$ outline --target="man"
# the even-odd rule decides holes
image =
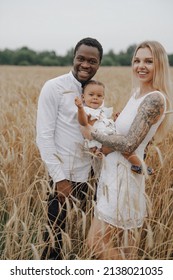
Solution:
[[[48,252],[48,247],[44,250],[42,258],[57,259],[61,259],[62,247],[62,241],[61,230],[65,231],[66,207],[65,197],[75,197],[84,203],[86,198],[85,194],[88,187],[87,182],[89,173],[91,166],[90,156],[86,153],[82,153],[81,147],[83,144],[83,137],[81,134],[79,124],[77,118],[77,109],[74,102],[76,96],[80,96],[82,92],[82,85],[93,77],[97,71],[100,65],[102,59],[103,51],[101,44],[95,39],[91,38],[84,38],[78,42],[74,50],[73,69],[67,74],[57,77],[46,82],[41,91],[38,103],[37,122],[37,136],[36,140],[43,161],[44,161],[51,179],[51,185],[54,192],[49,196],[48,207],[48,211],[49,225],[55,238],[55,247],[50,249],[50,255]],[[45,239],[49,240],[48,233]]]

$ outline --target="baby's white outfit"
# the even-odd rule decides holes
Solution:
[[[114,226],[125,229],[141,227],[147,214],[147,198],[145,192],[145,177],[146,176],[131,172],[131,163],[124,158],[120,152],[116,151],[105,156],[98,185],[97,194],[97,201],[95,209],[95,216],[100,219]],[[140,105],[148,95],[154,93],[152,92],[138,99],[135,94],[131,97],[125,107],[116,120],[116,134],[127,135],[132,123],[136,116]],[[165,112],[156,124],[152,125],[144,140],[141,143],[136,150],[135,153],[140,159],[143,159],[144,150],[149,141],[151,140],[160,124],[163,120],[165,115]],[[166,111],[166,101],[164,95],[157,91],[158,94],[162,95],[165,101],[165,109]]]
[[[93,109],[86,106],[84,106],[84,109],[87,115],[91,115],[91,120],[96,120],[93,126],[95,128],[100,132],[107,135],[110,135],[115,133],[115,123],[111,118],[113,111],[113,107],[105,108],[107,107],[101,107],[97,109]],[[85,139],[85,148],[92,148],[94,147],[101,148],[102,144],[99,142],[95,140],[90,140]]]

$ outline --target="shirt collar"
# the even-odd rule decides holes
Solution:
[[[71,78],[76,85],[80,87],[82,87],[82,85],[74,76],[72,72],[72,69],[69,73],[71,77]]]

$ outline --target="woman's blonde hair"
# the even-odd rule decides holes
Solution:
[[[156,133],[155,137],[156,141],[160,142],[167,133],[170,126],[171,118],[171,114],[169,113],[172,108],[173,100],[171,89],[170,70],[168,58],[168,56],[164,48],[159,42],[155,41],[144,41],[137,46],[134,52],[134,54],[132,60],[132,64],[133,66],[135,56],[136,56],[137,51],[141,48],[149,48],[152,54],[153,58],[154,67],[153,84],[153,88],[163,93],[166,99],[167,105],[167,113],[164,119]],[[137,87],[135,85],[135,78],[133,74],[134,81],[133,82],[133,87]]]

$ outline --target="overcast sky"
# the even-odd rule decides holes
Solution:
[[[36,51],[53,50],[59,55],[63,55],[77,43],[81,39],[88,36],[96,38],[100,41],[106,54],[111,48],[117,54],[120,50],[125,51],[131,44],[137,44],[146,39],[152,40],[156,40],[163,44],[168,54],[173,53],[173,0],[0,0],[0,50],[7,48],[14,50],[23,46],[26,46]]]

